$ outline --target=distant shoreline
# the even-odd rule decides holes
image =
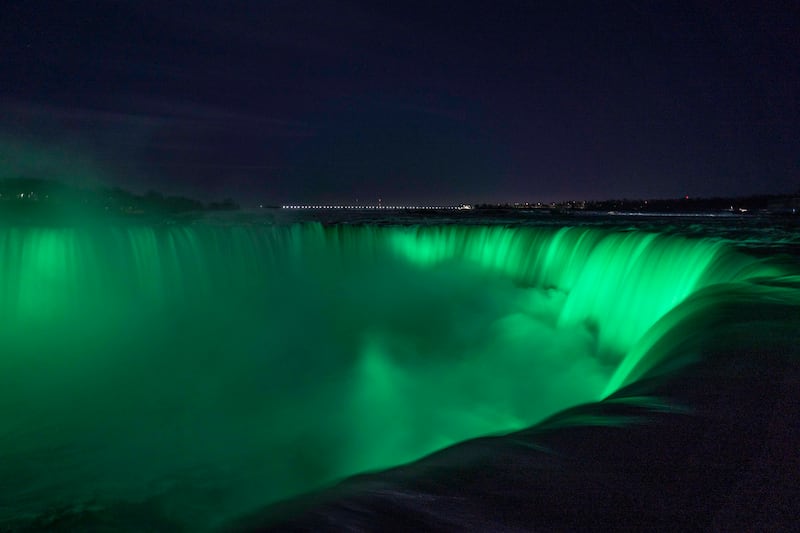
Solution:
[[[475,213],[512,212],[551,213],[563,214],[586,213],[667,216],[709,214],[761,214],[800,215],[800,193],[794,194],[776,194],[733,197],[656,199],[616,199],[597,201],[574,200],[558,202],[477,203],[473,204],[369,204],[296,203],[279,205],[260,203],[253,209],[275,209],[301,211],[421,212],[471,212]],[[71,217],[75,216],[110,215],[127,218],[138,218],[148,215],[165,216],[214,211],[239,211],[241,206],[231,198],[205,203],[182,196],[168,196],[152,190],[144,194],[136,194],[117,187],[88,189],[67,185],[56,180],[24,178],[0,178],[0,217],[9,216],[60,216]]]

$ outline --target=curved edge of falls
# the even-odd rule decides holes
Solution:
[[[627,374],[626,384],[601,401],[567,409],[527,429],[500,436],[480,438],[457,444],[408,465],[349,478],[331,489],[271,505],[228,524],[222,531],[303,531],[372,530],[395,527],[440,531],[619,530],[676,530],[689,531],[792,530],[796,525],[796,500],[800,477],[800,306],[800,277],[792,275],[745,284],[725,284],[701,290],[667,315],[656,327],[646,349]]]
[[[235,530],[296,528],[301,530],[372,529],[401,522],[424,529],[579,529],[595,525],[734,528],[729,526],[779,523],[786,509],[782,490],[769,490],[758,508],[745,504],[766,486],[790,486],[797,463],[784,446],[797,444],[798,334],[798,276],[775,262],[750,258],[715,240],[570,227],[553,229],[489,226],[324,226],[312,223],[288,226],[45,228],[0,228],[0,304],[5,318],[0,335],[6,346],[21,347],[8,368],[19,368],[45,339],[41,332],[79,330],[112,345],[135,323],[157,328],[161,318],[180,328],[179,334],[197,334],[198,325],[178,319],[188,310],[202,314],[212,301],[232,309],[245,301],[251,310],[262,309],[251,294],[283,282],[262,274],[280,266],[286,273],[299,266],[319,275],[317,287],[325,283],[324,268],[345,272],[356,264],[389,256],[422,272],[458,263],[525,288],[534,287],[557,294],[563,305],[551,325],[554,329],[576,326],[597,336],[598,351],[617,369],[597,401],[564,410],[529,428],[504,435],[467,440],[400,467],[350,478],[331,489],[271,506],[229,526]],[[165,513],[157,500],[79,509],[79,518],[130,512]],[[391,370],[378,342],[368,338],[366,355],[357,367],[367,376]],[[214,331],[200,332],[209,348],[216,342]],[[179,518],[162,516],[163,522],[181,530]],[[71,354],[80,358],[82,343],[77,336]],[[135,369],[140,353],[131,351],[128,363]],[[175,416],[192,421],[175,402]],[[61,523],[66,529],[75,515],[74,508]],[[261,502],[256,484],[250,499]],[[224,377],[213,364],[208,374]],[[182,360],[164,370],[181,370]],[[146,341],[132,345],[146,352]],[[202,486],[205,501],[214,500]],[[171,340],[166,327],[158,333]]]

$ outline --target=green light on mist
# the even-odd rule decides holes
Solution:
[[[524,428],[561,409],[601,398],[611,379],[624,380],[618,369],[653,325],[690,294],[705,286],[756,277],[766,268],[711,241],[573,228],[557,230],[491,227],[376,228],[309,224],[284,227],[166,227],[0,228],[1,309],[0,446],[9,458],[35,456],[37,461],[5,459],[0,468],[6,479],[26,480],[26,487],[6,488],[0,499],[15,506],[20,493],[44,506],[58,500],[67,486],[71,497],[144,498],[154,485],[196,483],[197,471],[232,493],[229,503],[213,506],[222,515],[316,487],[342,476],[401,463],[470,437]]]

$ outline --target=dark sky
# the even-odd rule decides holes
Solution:
[[[81,183],[103,182],[143,192],[149,188],[207,199],[231,196],[246,204],[304,202],[426,202],[464,202],[730,195],[797,191],[800,182],[800,2],[515,2],[201,1],[151,0],[85,2],[5,0],[0,8],[0,174],[59,178]]]

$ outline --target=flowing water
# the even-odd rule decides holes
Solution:
[[[469,438],[524,429],[565,408],[602,399],[635,380],[674,350],[663,348],[664,339],[701,315],[704,304],[737,295],[797,305],[797,269],[794,263],[749,255],[723,239],[609,227],[473,224],[275,224],[194,222],[183,224],[0,227],[0,525],[41,519],[42,514],[88,512],[119,502],[150,502],[176,529],[213,526],[260,505],[312,490],[352,474],[399,465]]]

